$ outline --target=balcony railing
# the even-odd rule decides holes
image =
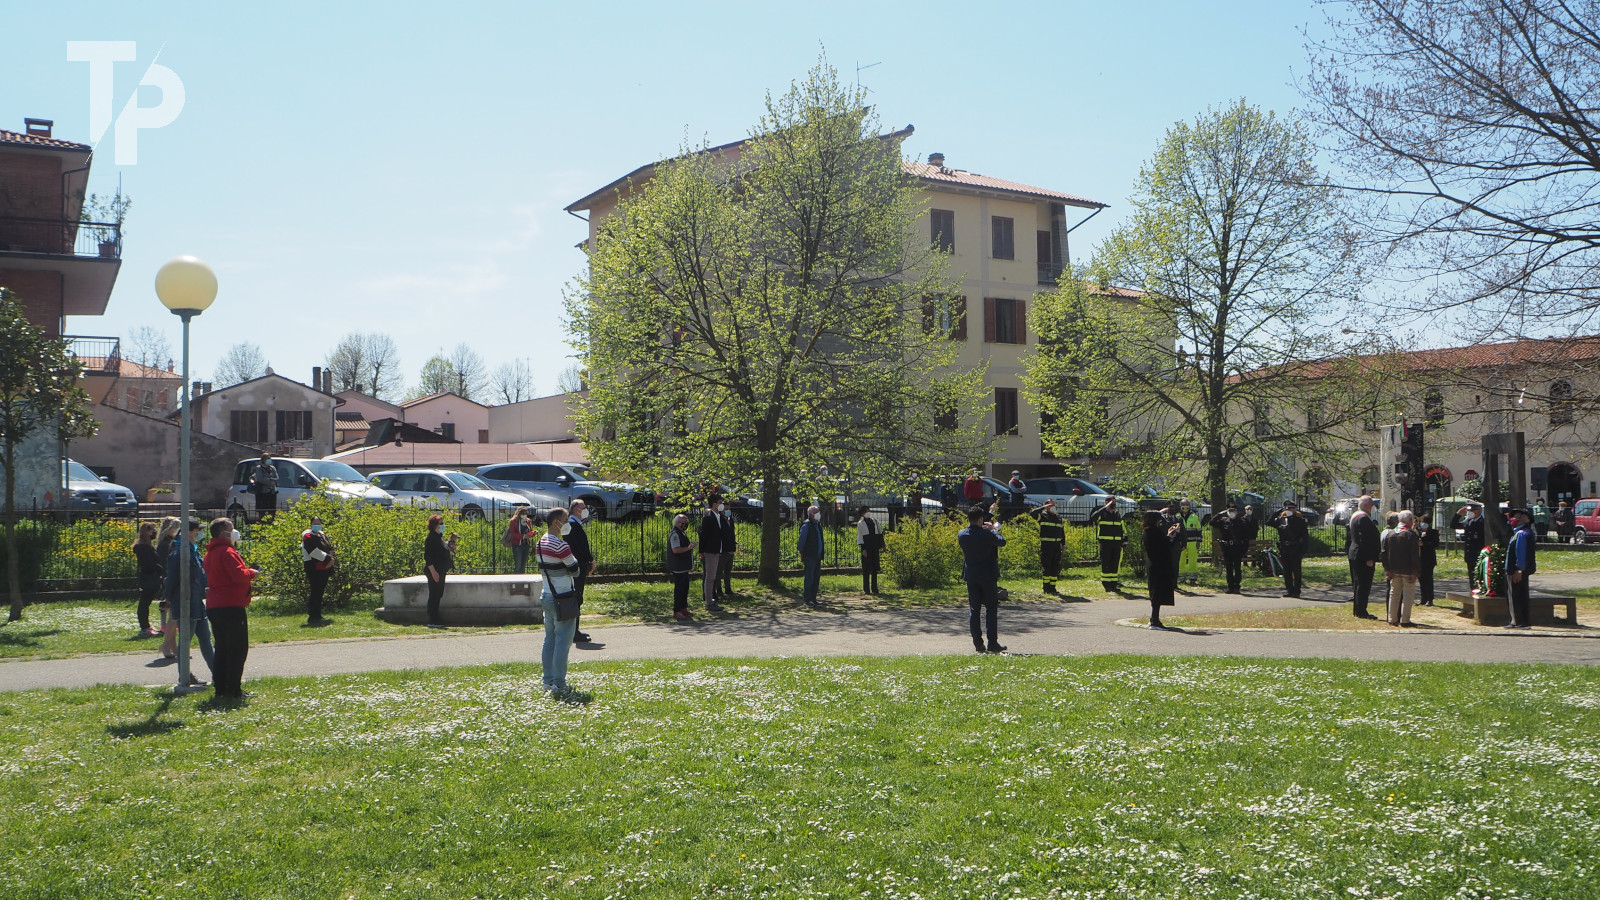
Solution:
[[[0,252],[15,252],[109,259],[121,259],[122,241],[119,224],[49,219],[0,216]]]
[[[120,343],[119,337],[89,336],[66,336],[69,349],[83,365],[85,374],[102,374],[119,375],[121,366]]]

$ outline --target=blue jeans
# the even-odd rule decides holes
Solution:
[[[200,652],[208,668],[214,675],[214,650],[209,619],[203,615],[190,619],[194,636],[198,639]]]
[[[803,588],[802,593],[803,601],[808,604],[816,604],[818,595],[822,563],[821,558],[806,558],[802,560],[803,566]]]
[[[562,622],[557,620],[555,601],[547,586],[540,600],[543,613],[544,639],[541,658],[543,687],[547,690],[563,690],[567,687],[566,676],[569,655],[577,625],[577,618]]]

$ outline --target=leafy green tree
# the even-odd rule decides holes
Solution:
[[[762,484],[762,582],[778,581],[780,478],[797,478],[803,496],[815,489],[831,497],[830,479],[900,488],[908,470],[973,456],[983,441],[976,416],[952,425],[944,414],[980,407],[982,371],[953,371],[955,346],[922,323],[922,299],[947,292],[939,259],[918,232],[919,196],[903,166],[896,135],[883,136],[861,89],[843,83],[824,61],[781,96],[768,95],[765,112],[748,141],[732,152],[689,152],[657,167],[654,176],[599,225],[588,272],[567,296],[568,322],[588,389],[577,422],[595,464],[688,497],[702,483]]]
[[[1098,249],[1088,272],[1064,279],[1057,291],[1036,301],[1033,318],[1040,348],[1027,359],[1026,390],[1045,415],[1044,441],[1059,458],[1116,452],[1120,479],[1135,483],[1159,479],[1175,487],[1203,487],[1215,509],[1225,505],[1230,476],[1248,474],[1255,480],[1289,481],[1296,460],[1340,472],[1350,459],[1349,431],[1357,429],[1377,396],[1366,370],[1325,325],[1357,288],[1359,274],[1335,193],[1313,168],[1313,149],[1303,128],[1240,101],[1171,128],[1137,181],[1130,216]]]
[[[93,435],[96,425],[86,412],[90,399],[79,383],[83,367],[63,338],[53,338],[27,319],[20,302],[11,292],[0,287],[0,442],[5,474],[4,528],[7,557],[7,587],[10,605],[8,621],[21,620],[23,608],[20,580],[21,564],[16,540],[15,501],[17,449],[32,435],[63,428],[77,438]]]

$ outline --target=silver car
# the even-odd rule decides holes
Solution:
[[[580,464],[545,462],[499,463],[477,468],[477,475],[496,489],[519,493],[531,501],[566,508],[575,500],[583,500],[593,517],[600,519],[619,519],[635,514],[648,514],[656,508],[656,495],[632,484],[603,481],[594,469]]]
[[[530,507],[528,499],[520,494],[496,489],[476,476],[459,471],[426,469],[422,470],[398,470],[374,473],[370,482],[393,496],[397,505],[456,510],[466,519],[479,519],[492,512],[498,518],[505,518],[517,509]]]
[[[336,499],[351,501],[359,505],[393,506],[394,498],[379,488],[367,483],[366,477],[349,465],[334,460],[275,458],[272,462],[278,476],[276,507],[283,510],[309,491],[323,490]],[[232,486],[226,498],[226,509],[230,517],[237,518],[256,509],[256,495],[250,492],[250,479],[258,463],[258,459],[247,459],[237,463]]]
[[[63,481],[66,504],[73,514],[136,515],[138,507],[136,496],[130,489],[110,482],[108,478],[98,476],[86,466],[73,460],[63,460]]]

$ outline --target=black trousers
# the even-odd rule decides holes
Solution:
[[[1375,567],[1364,562],[1351,561],[1350,566],[1353,588],[1353,615],[1365,617],[1368,611],[1368,606]]]
[[[137,610],[137,616],[138,626],[141,631],[147,631],[150,627],[150,608],[161,587],[161,577],[155,573],[147,576],[140,576],[140,595]]]
[[[1465,549],[1465,558],[1469,576],[1469,590],[1485,587],[1477,582],[1477,566],[1482,547],[1469,547]]]
[[[332,569],[320,569],[311,564],[306,570],[309,587],[308,606],[308,620],[314,622],[323,619],[322,610],[326,587],[332,572]]]
[[[440,606],[445,587],[446,573],[441,573],[437,579],[425,573],[428,585],[427,612],[427,619],[429,624],[442,624]]]
[[[1293,597],[1299,597],[1303,586],[1302,573],[1303,550],[1284,550],[1280,548],[1280,561],[1282,565],[1286,595]]]
[[[692,573],[688,571],[672,571],[670,575],[674,589],[673,602],[674,612],[688,609],[688,596]]]
[[[276,511],[277,492],[263,493],[256,495],[256,511],[260,514]]]
[[[881,551],[872,548],[862,547],[861,552],[863,587],[863,593],[878,594],[878,578],[881,568]]]
[[[1114,590],[1118,585],[1122,551],[1122,541],[1099,541],[1099,553],[1100,557],[1102,586],[1107,590]]]
[[[1223,554],[1227,586],[1229,591],[1238,591],[1242,585],[1242,571],[1245,552],[1243,547],[1230,547],[1224,548]]]
[[[207,617],[210,622],[214,646],[213,684],[215,696],[223,698],[236,698],[242,696],[242,675],[248,653],[248,634],[246,608],[242,607],[225,607],[207,610]]]
[[[573,617],[574,627],[573,633],[574,637],[574,643],[578,642],[578,635],[581,634],[581,630],[578,626],[579,619],[581,618],[581,607],[584,597],[584,591],[587,580],[587,572],[582,572],[574,578],[574,589],[577,595],[580,606],[580,615]],[[583,568],[587,569],[587,565],[583,564]]]
[[[1040,558],[1044,587],[1053,591],[1058,580],[1062,567],[1062,541],[1045,541],[1040,544]]]
[[[1530,611],[1530,588],[1529,579],[1525,576],[1519,580],[1513,580],[1509,570],[1506,577],[1508,583],[1509,609],[1512,624],[1525,626],[1531,624]]]
[[[1434,566],[1424,565],[1419,572],[1418,580],[1419,588],[1419,601],[1425,605],[1433,605],[1435,599],[1434,576]]]
[[[998,603],[997,585],[985,585],[968,581],[967,586],[970,613],[969,618],[969,626],[972,639],[976,648],[981,651],[987,647],[998,646],[997,625]],[[983,625],[986,621],[988,632],[988,646],[984,642]]]
[[[721,593],[725,596],[732,595],[733,591],[732,587],[733,553],[727,553],[721,563],[718,572],[718,579],[721,585]]]

